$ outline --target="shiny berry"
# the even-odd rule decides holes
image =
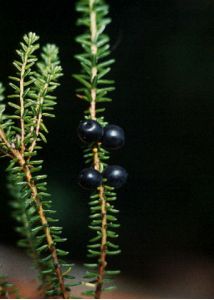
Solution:
[[[89,142],[89,143],[93,142],[97,142],[101,140],[103,135],[103,129],[99,123],[97,121],[93,120],[83,120],[85,121],[81,121],[78,128],[78,135],[81,141],[85,142]]]
[[[102,177],[101,173],[96,170],[92,168],[85,168],[80,172],[79,179],[79,184],[82,188],[87,189],[94,189],[98,187],[102,184]]]
[[[116,125],[107,125],[104,129],[103,139],[102,140],[102,144],[104,147],[105,148],[111,150],[115,150],[120,148],[124,145],[125,141],[125,135],[124,130],[120,127]]]
[[[127,171],[122,167],[120,166],[114,165],[110,165],[105,169],[103,173],[103,177],[107,180],[107,184],[112,187],[119,188],[126,183],[128,175]]]

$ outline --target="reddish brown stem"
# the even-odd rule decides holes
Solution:
[[[32,176],[28,163],[27,163],[22,154],[19,150],[13,148],[12,146],[7,139],[3,130],[0,127],[0,138],[4,143],[7,146],[8,150],[13,158],[16,158],[22,170],[25,175],[26,181],[31,191],[31,195],[33,200],[35,201],[40,220],[43,227],[46,238],[47,243],[53,262],[55,269],[56,276],[58,280],[62,298],[65,299],[69,298],[69,296],[64,283],[64,279],[62,273],[60,265],[56,248],[54,244],[54,243],[50,229],[47,225],[48,225],[47,219],[41,202],[39,197],[37,188]]]
[[[107,233],[107,223],[106,208],[105,189],[103,185],[98,188],[99,194],[101,213],[101,240],[100,255],[98,269],[98,274],[96,283],[95,294],[95,299],[100,299],[101,297],[104,278],[106,265],[107,265],[106,257]],[[97,31],[97,26],[96,13],[93,9],[94,4],[94,0],[90,0],[90,20],[91,24],[90,28],[91,32],[91,54],[96,55],[98,50],[96,45]],[[96,88],[91,88],[91,101],[89,109],[91,118],[92,119],[96,120],[96,104],[97,92]],[[93,164],[95,169],[102,172],[102,166],[98,150],[99,145],[96,145],[93,149]],[[98,71],[96,66],[92,66],[91,81],[92,83],[97,74]]]

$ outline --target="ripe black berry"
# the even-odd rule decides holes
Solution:
[[[107,179],[107,184],[112,187],[119,188],[126,183],[126,182],[128,175],[127,171],[122,167],[120,166],[115,165],[111,165],[106,168],[103,173],[103,177]]]
[[[102,184],[102,177],[101,173],[100,173],[96,170],[92,168],[85,168],[80,172],[79,179],[79,184],[82,188],[87,189],[94,189],[98,187]]]
[[[111,150],[115,150],[120,148],[124,145],[125,141],[125,135],[124,130],[120,127],[116,125],[107,125],[104,129],[104,133],[102,141],[102,145],[107,149]]]
[[[99,123],[97,121],[93,120],[83,120],[85,121],[81,121],[78,128],[78,135],[81,141],[86,142],[97,142],[101,140],[103,135],[103,129]]]

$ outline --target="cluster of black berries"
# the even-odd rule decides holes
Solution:
[[[125,136],[124,131],[121,127],[114,125],[108,125],[103,128],[97,121],[93,120],[86,120],[80,122],[78,129],[78,135],[81,141],[89,143],[94,143],[101,142],[103,147],[108,150],[116,150],[120,148],[124,145],[125,141]],[[103,178],[105,179],[107,184],[112,187],[119,188],[126,182],[128,174],[125,169],[120,166],[114,165],[110,165],[101,173],[93,168],[87,168],[82,170],[79,176],[79,183],[81,187],[88,189],[93,189],[98,187],[102,184]]]

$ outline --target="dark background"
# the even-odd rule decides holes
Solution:
[[[214,2],[210,0],[131,0],[112,0],[110,14],[114,22],[107,29],[111,37],[112,55],[117,61],[110,76],[116,80],[116,91],[112,94],[114,101],[108,105],[106,116],[110,123],[119,124],[126,129],[127,139],[126,148],[112,154],[111,163],[124,165],[130,174],[128,184],[120,190],[117,205],[121,210],[120,221],[122,225],[120,231],[120,242],[123,253],[116,262],[125,274],[148,280],[154,279],[157,272],[154,266],[161,262],[166,266],[175,263],[184,257],[195,257],[200,260],[207,259],[213,264],[214,231],[213,178],[214,81]],[[23,34],[29,31],[36,31],[41,37],[41,43],[54,42],[59,46],[64,75],[58,94],[57,119],[49,121],[49,144],[45,146],[42,154],[45,160],[45,170],[49,176],[50,189],[69,241],[66,246],[71,252],[73,261],[82,261],[85,256],[85,247],[88,237],[88,193],[81,190],[76,183],[78,172],[83,165],[80,144],[76,136],[76,127],[83,114],[84,105],[75,98],[76,83],[70,75],[79,71],[79,66],[73,57],[79,50],[79,46],[75,44],[74,38],[80,31],[75,26],[77,15],[74,10],[74,1],[14,1],[8,0],[1,3],[0,18],[0,80],[7,83],[7,77],[14,71],[10,63],[14,58],[14,52]],[[17,238],[13,230],[7,203],[9,197],[5,187],[4,168],[6,163],[2,160],[0,189],[1,197],[0,208],[1,242],[15,244]]]

